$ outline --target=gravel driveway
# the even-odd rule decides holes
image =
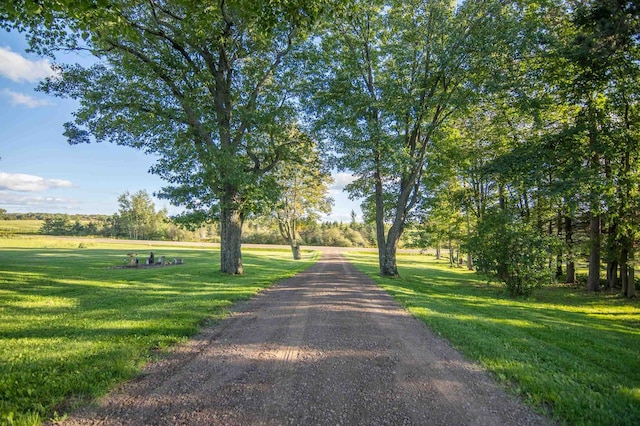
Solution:
[[[535,414],[499,389],[479,367],[467,361],[448,344],[400,308],[396,302],[336,252],[327,251],[319,262],[305,272],[277,285],[238,307],[229,318],[207,329],[160,361],[150,364],[139,378],[125,384],[97,403],[72,415],[64,424],[147,425],[490,425],[550,424],[548,420]]]

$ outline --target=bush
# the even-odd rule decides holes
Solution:
[[[493,272],[506,286],[510,296],[530,295],[533,290],[541,285],[553,282],[554,278],[553,272],[549,265],[550,253],[555,253],[554,246],[557,240],[542,234],[519,216],[513,215],[508,212],[496,210],[488,213],[478,224],[477,233],[470,239],[469,248],[477,257],[476,262],[478,269],[487,272]]]

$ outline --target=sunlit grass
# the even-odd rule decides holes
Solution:
[[[43,220],[12,220],[0,219],[0,236],[6,235],[17,234],[38,234],[44,222]]]
[[[0,424],[37,424],[48,418],[61,415],[78,404],[102,394],[115,384],[134,376],[144,363],[168,347],[193,335],[203,323],[221,319],[230,305],[250,297],[260,290],[309,266],[315,259],[315,253],[304,253],[303,261],[292,261],[290,251],[243,251],[245,276],[231,277],[219,272],[219,250],[212,249],[134,244],[103,244],[81,239],[84,248],[79,248],[78,240],[35,237],[17,239],[0,239]],[[153,268],[109,269],[124,264],[129,252],[137,251],[141,260],[152,250],[157,256],[183,257],[185,264]]]
[[[556,286],[538,290],[529,299],[513,299],[508,297],[502,286],[488,283],[476,274],[462,269],[450,269],[447,263],[438,263],[433,257],[401,255],[398,260],[401,279],[384,279],[377,275],[377,258],[375,254],[349,253],[350,260],[373,278],[415,316],[422,320],[470,358],[480,362],[510,391],[518,394],[540,411],[547,411],[558,420],[571,424],[620,425],[640,425],[640,302],[613,295],[588,293],[576,287]]]

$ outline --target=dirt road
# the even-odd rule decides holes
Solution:
[[[149,365],[141,377],[124,385],[93,407],[82,410],[71,417],[66,424],[141,425],[283,425],[473,425],[548,424],[547,420],[536,415],[496,387],[484,372],[464,359],[446,343],[405,312],[384,292],[335,252],[325,252],[321,261],[307,271],[268,290],[241,306],[227,319],[203,332],[162,361]]]

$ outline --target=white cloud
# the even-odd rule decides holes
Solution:
[[[9,89],[3,89],[1,93],[10,98],[13,105],[21,105],[25,106],[29,108],[33,108],[52,105],[52,103],[45,99],[37,99],[29,95],[13,91]]]
[[[74,199],[46,196],[37,196],[25,195],[0,191],[0,205],[6,208],[10,208],[14,211],[32,212],[37,210],[40,211],[56,211],[69,210],[79,203]]]
[[[74,186],[72,182],[66,180],[56,179],[47,179],[37,176],[25,174],[13,174],[0,172],[0,190],[8,190],[24,192],[37,192],[57,188],[69,188]]]
[[[349,173],[339,172],[341,173],[336,173],[332,175],[334,181],[330,188],[331,190],[335,190],[342,191],[346,185],[354,181],[355,177]]]
[[[0,47],[0,75],[1,75],[15,82],[37,82],[47,77],[56,75],[47,59],[42,59],[34,61],[28,59],[13,51],[7,47]]]

